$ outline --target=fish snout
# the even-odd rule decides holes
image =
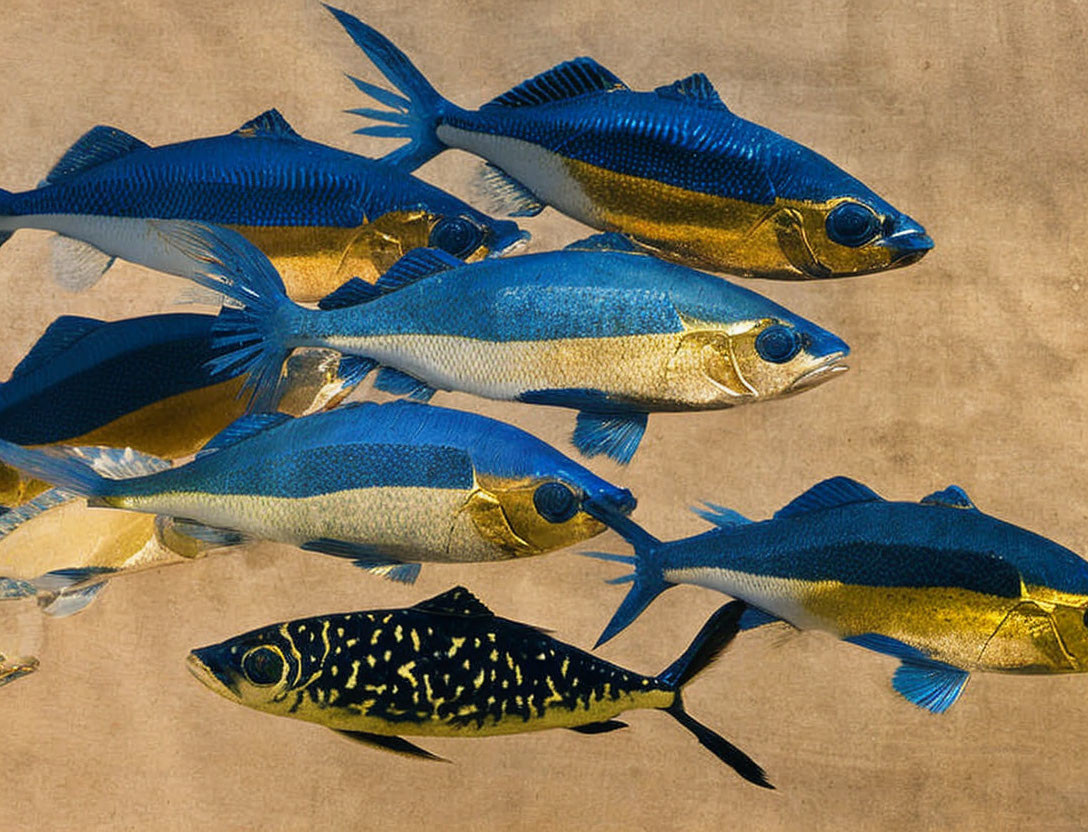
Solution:
[[[626,489],[614,489],[616,490],[587,497],[583,503],[583,508],[586,513],[608,526],[613,526],[618,518],[623,518],[632,513],[637,505],[637,500],[630,490]]]
[[[225,669],[217,658],[219,651],[217,647],[207,647],[191,651],[185,660],[190,673],[210,689],[229,699],[237,700],[239,696],[232,677]]]
[[[876,244],[889,249],[892,265],[900,266],[912,264],[921,259],[934,245],[932,238],[927,234],[922,226],[909,217],[903,216],[897,220],[890,233]]]
[[[511,221],[501,221],[492,224],[485,240],[488,249],[487,258],[504,256],[523,248],[531,238],[530,232],[522,229],[515,223]]]

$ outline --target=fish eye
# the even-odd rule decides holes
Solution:
[[[775,324],[764,329],[757,337],[755,341],[755,348],[760,357],[767,361],[774,363],[784,363],[795,357],[802,347],[803,338],[795,329],[779,324]]]
[[[539,514],[550,523],[559,523],[567,521],[575,515],[578,509],[579,502],[575,494],[568,486],[556,481],[551,481],[543,484],[536,489],[533,496],[533,504]]]
[[[468,256],[478,248],[483,239],[484,231],[475,223],[463,216],[445,217],[439,220],[431,231],[429,238],[429,245],[441,249],[454,256],[461,258]]]
[[[278,683],[283,677],[284,660],[277,650],[266,646],[260,646],[252,650],[245,655],[241,663],[241,669],[248,680],[257,686],[268,686]]]
[[[844,202],[835,207],[826,217],[826,229],[828,237],[834,242],[851,247],[858,247],[872,239],[877,233],[881,226],[879,218],[868,206],[857,202]]]

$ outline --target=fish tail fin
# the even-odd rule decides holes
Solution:
[[[169,243],[203,265],[189,276],[201,286],[223,294],[239,307],[223,307],[212,331],[212,348],[222,353],[208,362],[208,368],[215,373],[233,371],[248,373],[244,389],[250,394],[250,409],[272,410],[279,387],[282,367],[294,345],[290,341],[307,311],[290,300],[281,278],[267,257],[238,233],[222,227],[191,222],[163,220],[154,222]]]
[[[103,498],[117,495],[120,491],[119,484],[124,481],[105,477],[98,473],[90,462],[72,455],[62,455],[25,447],[0,439],[0,460],[30,475],[78,495],[90,498]]]
[[[634,566],[635,572],[611,581],[615,583],[632,582],[631,588],[596,643],[595,648],[600,646],[618,634],[633,622],[642,611],[662,592],[675,585],[664,578],[660,550],[662,543],[625,515],[609,516],[607,523],[634,547],[634,556],[624,556],[595,552],[583,552],[585,556],[628,563]]]
[[[356,108],[347,112],[385,123],[355,130],[358,134],[392,138],[408,138],[409,142],[380,160],[406,171],[415,169],[446,148],[435,133],[442,117],[454,106],[437,92],[403,52],[383,35],[347,12],[325,5],[329,11],[400,94],[349,76],[358,89],[389,109]]]
[[[657,677],[659,682],[675,690],[674,702],[665,710],[696,737],[701,744],[722,761],[734,769],[740,776],[761,787],[773,789],[763,769],[745,753],[717,733],[693,718],[685,709],[680,689],[714,662],[732,641],[740,628],[740,618],[747,607],[742,601],[732,601],[719,608],[704,625],[683,654]]]

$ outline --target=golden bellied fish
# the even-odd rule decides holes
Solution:
[[[0,438],[28,446],[56,445],[130,447],[143,453],[166,458],[184,457],[196,452],[204,443],[244,413],[241,370],[227,366],[212,371],[207,364],[226,352],[213,346],[212,331],[216,316],[193,314],[161,314],[111,322],[66,315],[54,321],[13,371],[11,379],[0,385]],[[274,397],[279,409],[298,415],[335,405],[361,380],[340,372],[338,354],[329,350],[301,350],[290,357]],[[48,484],[26,478],[10,466],[0,465],[0,504],[11,508],[45,490]]]
[[[18,194],[0,190],[0,245],[19,228],[39,228],[59,232],[53,241],[53,264],[58,281],[71,290],[92,285],[117,257],[184,278],[196,266],[162,241],[162,231],[147,224],[149,219],[192,220],[229,226],[244,235],[276,263],[294,299],[315,302],[351,277],[375,279],[402,254],[419,246],[433,246],[465,259],[499,255],[529,237],[511,221],[491,219],[452,195],[385,164],[308,140],[297,134],[276,110],[268,110],[229,134],[154,147],[114,127],[97,126],[84,135],[60,160],[38,188]]]
[[[399,93],[352,78],[358,88],[388,109],[359,109],[349,111],[384,124],[360,129],[357,133],[410,140],[381,160],[410,171],[447,148],[458,148],[485,158],[483,182],[512,216],[532,216],[548,205],[599,230],[622,233],[657,254],[705,270],[772,278],[830,278],[875,272],[916,262],[934,245],[922,226],[820,154],[730,112],[705,74],[694,74],[649,92],[634,91],[609,70],[587,56],[568,61],[531,78],[473,111],[460,108],[440,95],[401,50],[381,34],[344,11],[326,7]]]
[[[0,440],[0,459],[33,475],[90,499],[90,504],[178,518],[175,528],[184,534],[226,547],[254,539],[284,542],[311,551],[349,558],[359,566],[398,581],[414,582],[422,562],[471,562],[501,560],[547,553],[603,533],[610,518],[630,513],[636,501],[629,491],[606,482],[539,439],[508,424],[470,413],[403,401],[384,404],[357,403],[295,419],[283,414],[260,413],[241,418],[211,440],[192,462],[152,474],[115,479],[102,476],[82,459],[22,447]]]
[[[717,757],[754,784],[771,788],[762,769],[735,746],[691,717],[684,708],[680,690],[722,652],[736,633],[744,604],[729,602],[711,617],[682,656],[657,676],[644,676],[602,660],[527,625],[496,616],[464,587],[457,587],[409,608],[366,611],[301,619],[265,627],[189,653],[188,668],[208,688],[231,701],[265,712],[315,722],[360,743],[418,757],[437,759],[401,736],[482,737],[564,727],[592,735],[626,727],[614,717],[636,708],[661,709],[672,715]]]
[[[943,712],[957,700],[973,670],[1027,673],[1088,672],[1088,562],[1050,540],[980,512],[963,490],[954,485],[914,502],[886,501],[865,485],[841,476],[813,486],[766,521],[750,521],[730,509],[710,504],[698,513],[718,528],[694,537],[668,542],[658,541],[627,518],[614,518],[613,526],[636,549],[633,557],[593,553],[595,557],[634,564],[635,572],[614,581],[634,583],[597,644],[603,643],[629,625],[659,593],[680,582],[704,586],[746,601],[751,606],[740,623],[743,630],[782,620],[798,628],[824,630],[844,640],[901,660],[892,680],[893,688],[910,702],[934,712]]]

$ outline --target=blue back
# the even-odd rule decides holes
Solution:
[[[722,279],[645,255],[612,252],[571,250],[540,253],[479,262],[441,272],[359,306],[328,312],[313,324],[340,334],[443,334],[501,342],[565,338],[613,337],[682,331],[681,316],[715,323],[776,318],[818,328],[764,297]]]
[[[664,568],[708,565],[755,574],[812,581],[829,580],[868,586],[931,587],[951,586],[1007,597],[1019,597],[1021,576],[1024,582],[1073,593],[1088,593],[1088,563],[1067,549],[1047,539],[973,509],[879,500],[847,505],[713,531],[663,545]]]
[[[255,226],[284,225],[354,227],[392,211],[425,208],[438,215],[466,215],[485,227],[492,221],[466,203],[416,178],[374,160],[304,139],[293,132],[243,130],[234,133],[157,147],[139,146],[117,157],[67,175],[40,188],[15,195],[8,210],[13,214],[72,213],[165,219],[188,219],[220,224]]]
[[[23,445],[47,444],[77,437],[163,399],[230,378],[234,373],[213,374],[205,364],[223,350],[213,350],[210,344],[214,315],[166,314],[129,319],[109,323],[79,318],[62,318],[55,322],[9,381],[0,386],[0,438]],[[54,350],[50,342],[59,335],[61,341]]]

